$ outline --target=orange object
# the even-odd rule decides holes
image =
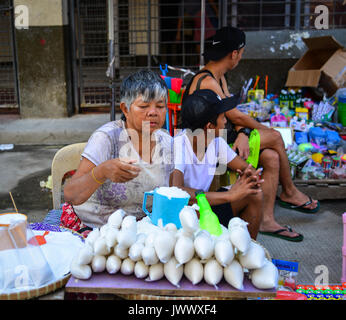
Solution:
[[[268,86],[268,75],[266,75],[265,78],[265,98],[267,96]]]
[[[253,90],[255,90],[258,84],[260,77],[258,76],[256,76],[256,80],[254,85]]]
[[[44,235],[39,235],[35,236],[30,239],[29,239],[28,243],[35,246],[35,245],[39,245],[39,246],[43,245],[47,243],[45,239],[45,236],[49,234],[49,231],[46,231],[42,234]]]

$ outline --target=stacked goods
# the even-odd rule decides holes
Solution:
[[[300,293],[305,295],[308,299],[309,300],[343,300],[346,295],[346,283],[344,283],[340,285],[330,285],[332,286],[327,285],[323,286],[305,285],[297,285],[296,290],[297,293]]]
[[[208,231],[200,229],[197,214],[194,207],[186,206],[179,212],[179,217],[182,227],[178,229],[175,224],[171,223],[161,226],[155,226],[147,216],[138,222],[134,216],[127,216],[123,210],[119,209],[110,216],[107,223],[100,228],[95,228],[87,237],[84,246],[71,264],[71,273],[75,278],[88,279],[95,273],[107,271],[110,275],[119,272],[125,275],[133,275],[146,281],[156,281],[165,277],[174,286],[179,287],[179,283],[184,275],[194,286],[203,280],[217,289],[218,283],[224,278],[227,283],[239,290],[243,289],[244,274],[248,272],[248,276],[254,286],[260,289],[270,289],[277,286],[278,278],[278,271],[274,264],[266,258],[265,249],[250,238],[246,222],[239,218],[232,218],[229,223],[228,228],[222,226],[222,234],[218,236],[211,235]]]

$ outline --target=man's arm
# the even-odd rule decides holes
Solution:
[[[235,108],[234,109],[227,111],[225,115],[236,127],[238,131],[241,127],[244,127],[254,129],[267,129],[269,128],[265,126],[260,123],[249,116],[243,113],[239,110]]]

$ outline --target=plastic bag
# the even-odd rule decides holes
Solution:
[[[279,284],[278,290],[282,289],[284,287],[294,290],[296,289],[296,285],[298,273],[298,269],[299,265],[298,262],[293,262],[276,259],[272,259],[273,264],[278,268],[279,273],[278,286]]]
[[[40,246],[37,238],[27,223],[20,222],[11,223],[8,227],[1,227],[0,242],[7,242],[7,247],[2,247],[0,251],[0,293],[8,293],[17,292],[25,290],[29,290],[41,287],[56,279],[47,260]]]

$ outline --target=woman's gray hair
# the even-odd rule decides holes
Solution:
[[[147,102],[155,100],[157,101],[163,99],[167,105],[168,97],[168,90],[167,86],[165,82],[159,75],[154,72],[150,70],[144,69],[136,72],[126,77],[123,81],[120,88],[120,102],[124,102],[129,111],[132,103],[140,96],[142,97],[144,102]]]

